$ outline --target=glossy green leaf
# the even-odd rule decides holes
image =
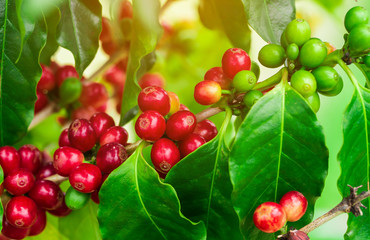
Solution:
[[[99,228],[99,224],[97,220],[97,211],[98,205],[91,201],[86,205],[82,209],[73,211],[67,216],[59,219],[59,231],[65,236],[70,239],[77,240],[87,240],[85,239],[93,240],[97,240],[101,239],[101,237]]]
[[[61,19],[57,29],[57,41],[59,45],[71,51],[74,56],[76,69],[81,77],[84,71],[94,58],[99,46],[99,37],[101,30],[101,24],[102,10],[99,0],[66,0],[60,5]]]
[[[150,61],[152,58],[150,57],[156,46],[159,37],[162,32],[162,29],[159,23],[159,16],[160,2],[157,0],[148,1],[144,0],[133,0],[133,10],[132,35],[130,47],[129,58],[127,69],[125,87],[122,100],[121,115],[120,125],[125,125],[127,117],[125,117],[126,113],[135,106],[137,105],[137,98],[140,91],[141,90],[137,83],[138,77],[138,71],[142,64],[141,60],[145,57]]]
[[[248,21],[246,13],[244,10],[244,6],[242,0],[200,0],[199,10],[200,18],[205,26],[212,29],[215,28],[219,29],[225,32],[232,44],[236,47],[249,51],[250,46],[251,32],[248,26]]]
[[[351,101],[346,110],[343,125],[343,132],[344,140],[343,145],[338,155],[342,172],[338,182],[338,186],[341,193],[344,197],[349,196],[349,188],[347,184],[355,187],[361,185],[365,186],[360,191],[366,189],[370,180],[370,152],[369,148],[370,144],[370,121],[370,91],[356,83],[355,90]],[[348,221],[348,229],[344,239],[358,240],[367,239],[370,234],[370,200],[369,198],[361,202],[368,208],[363,210],[364,215],[357,217],[350,213]]]
[[[56,32],[57,26],[59,23],[61,16],[60,10],[58,8],[54,7],[53,11],[47,15],[46,14],[47,35],[47,41],[41,53],[40,60],[41,63],[48,65],[50,64],[50,60],[52,55],[56,52],[59,46],[59,45],[56,38]]]
[[[0,72],[1,76],[0,91],[0,145],[11,145],[18,141],[25,135],[27,128],[33,117],[34,105],[36,98],[36,85],[41,75],[41,69],[39,65],[39,58],[40,52],[46,41],[46,31],[43,19],[39,21],[32,33],[24,44],[23,50],[21,56],[17,62],[21,45],[21,35],[19,30],[15,6],[15,1],[0,0],[0,44],[1,48],[0,57]]]
[[[193,221],[204,221],[207,228],[207,239],[234,239],[232,240],[242,239],[238,226],[239,225],[238,218],[232,206],[231,199],[232,186],[230,180],[228,167],[229,149],[225,140],[225,136],[231,117],[231,112],[227,110],[227,114],[218,135],[214,139],[202,146],[175,165],[166,177],[165,182],[170,183],[177,191],[181,204],[183,213]]]
[[[31,237],[27,237],[26,240],[68,240],[71,238],[68,238],[61,233],[58,228],[60,218],[47,213],[47,224],[45,228],[41,234],[34,236]]]
[[[118,168],[112,172],[104,183],[99,194],[100,200],[98,216],[101,232],[104,239],[121,239],[152,240],[163,239],[170,240],[174,239],[191,240],[198,240],[205,239],[206,234],[204,224],[200,223],[195,224],[183,216],[180,210],[180,204],[176,192],[172,186],[161,182],[156,172],[143,158],[141,153],[142,145]]]
[[[302,97],[287,84],[281,83],[257,102],[250,111],[239,128],[231,151],[230,166],[231,179],[234,187],[233,194],[233,201],[235,209],[239,216],[244,237],[250,240],[276,239],[275,235],[265,233],[257,229],[253,222],[253,214],[258,205],[268,201],[279,202],[281,197],[288,191],[296,190],[304,194],[308,201],[308,210],[302,219],[295,223],[289,223],[289,226],[301,227],[312,219],[315,201],[320,195],[324,186],[324,181],[327,174],[328,162],[328,153],[325,143],[322,129],[315,115]]]
[[[295,18],[295,0],[278,0],[272,1],[250,0],[243,0],[247,14],[249,23],[254,30],[267,42],[279,44],[281,35],[285,28],[287,24]]]

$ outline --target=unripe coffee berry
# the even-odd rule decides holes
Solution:
[[[90,122],[95,132],[98,139],[99,139],[102,134],[108,129],[111,127],[115,126],[115,124],[113,118],[106,113],[102,112],[97,112],[99,113],[95,113],[90,119]]]
[[[198,122],[193,132],[194,133],[199,135],[203,137],[206,141],[207,142],[211,140],[217,135],[218,131],[216,125],[211,121],[207,119],[200,122]]]
[[[151,150],[151,158],[152,162],[155,167],[156,170],[162,173],[167,174],[167,173],[180,159],[180,153],[175,143],[168,139],[164,138],[162,138],[155,142]]]
[[[29,170],[34,173],[37,172],[37,171],[41,165],[42,156],[41,153],[38,148],[30,144],[26,144],[28,145],[23,145],[18,151],[20,157],[21,163],[20,167],[23,168],[25,168]]]
[[[166,135],[173,140],[177,141],[185,139],[187,136],[193,132],[196,126],[196,118],[195,116],[192,112],[184,110],[183,111],[179,111],[174,114],[168,119],[166,129]]]
[[[286,217],[287,221],[292,222],[298,221],[305,213],[306,212],[308,203],[307,200],[302,193],[295,191],[290,191],[283,196],[280,201],[280,204],[284,210],[286,214]]]
[[[59,68],[58,69],[55,74],[55,77],[58,87],[60,87],[65,79],[69,78],[71,77],[80,79],[79,78],[79,76],[74,66],[67,65]]]
[[[250,90],[256,85],[257,81],[257,79],[255,75],[252,71],[244,70],[239,72],[235,75],[235,76],[232,83],[234,87],[237,92],[246,92]]]
[[[246,93],[243,98],[243,103],[249,108],[251,108],[263,95],[263,93],[257,90],[253,90]]]
[[[27,169],[23,169],[21,168],[13,171],[5,178],[4,182],[4,186],[10,194],[18,196],[18,195],[22,195],[28,192],[33,186],[35,182],[35,178],[31,172]]]
[[[293,43],[297,44],[300,48],[304,43],[310,39],[311,33],[311,29],[309,25],[305,20],[301,19],[294,19],[294,20],[290,22],[287,26],[285,30],[285,36],[288,44]]]
[[[186,156],[194,151],[206,142],[206,140],[198,134],[193,133],[189,135],[188,135],[185,139],[179,142],[179,145],[180,155],[182,158]]]
[[[276,203],[272,202],[265,202],[258,206],[255,211],[253,216],[253,220],[256,227],[262,231],[268,233],[273,233],[279,230],[285,225],[286,221],[286,215],[282,206]]]
[[[74,102],[80,97],[82,89],[82,85],[81,81],[77,78],[68,78],[64,80],[62,84],[59,88],[59,95],[61,104],[66,105]]]
[[[85,193],[78,191],[75,189],[71,187],[70,186],[66,193],[65,198],[66,206],[71,209],[73,210],[77,210],[80,209],[85,206],[90,198],[90,194]]]
[[[169,96],[170,100],[170,110],[168,114],[171,115],[178,111],[179,111],[180,107],[180,101],[178,96],[173,92],[167,92]]]
[[[96,134],[93,127],[89,121],[85,119],[75,119],[71,124],[69,128],[68,134],[69,140],[72,146],[73,147],[83,152],[85,152],[92,149],[95,145],[97,141],[97,140]]]
[[[119,143],[125,146],[127,144],[128,138],[128,133],[125,128],[124,128],[120,126],[115,126],[111,127],[104,132],[103,133],[100,138],[100,146],[102,146],[108,143],[110,143],[114,142]]]
[[[0,164],[3,170],[5,176],[9,174],[12,171],[16,169],[20,168],[21,162],[20,157],[17,151],[14,147],[10,146],[2,146],[4,147],[0,147]]]
[[[166,122],[162,115],[155,111],[146,111],[141,114],[136,121],[135,126],[135,130],[137,135],[144,140],[149,141],[155,141],[161,138],[166,130]],[[176,113],[172,115],[173,117]]]
[[[36,204],[40,207],[48,210],[52,210],[57,208],[58,207],[59,207],[63,200],[64,195],[59,186],[55,183],[51,181],[47,180],[39,180],[35,182],[34,187],[30,190],[28,194],[31,199],[35,201]]]
[[[118,143],[109,143],[100,147],[100,148],[97,153],[96,160],[96,166],[99,167],[102,172],[108,174],[121,165],[128,157],[128,155],[123,145],[122,145]]]
[[[197,102],[202,105],[211,105],[217,102],[221,99],[221,89],[220,85],[216,82],[208,80],[204,80],[206,81],[199,82],[195,87],[194,92],[194,97]]]
[[[170,99],[166,91],[159,87],[152,86],[144,88],[139,94],[138,99],[138,105],[140,109],[144,112],[150,110],[156,111],[160,113],[160,114],[164,116],[168,114],[170,110]]]
[[[84,193],[90,193],[97,189],[100,185],[101,184],[102,176],[100,169],[96,166],[92,164],[86,163],[82,163],[82,164],[78,166],[73,170],[72,171],[69,176],[69,181],[72,187],[77,190]]]
[[[280,66],[285,63],[284,62],[286,58],[285,53],[285,51],[283,47],[277,44],[267,44],[259,51],[258,58],[259,62],[264,66],[270,68],[275,68]]]
[[[291,80],[291,84],[293,88],[303,96],[306,97],[313,95],[316,91],[317,87],[317,84],[315,78],[311,72],[304,70],[298,70],[292,75]]]
[[[31,199],[27,197],[23,196],[16,196],[11,199],[6,206],[5,213],[6,218],[10,224],[14,226],[15,227],[23,228],[27,228],[29,227],[35,222],[37,213],[37,207],[34,201]]]
[[[68,176],[73,169],[82,163],[84,159],[84,155],[80,151],[76,149],[71,147],[65,146],[66,147],[61,147],[56,150],[54,154],[54,160],[53,165],[58,174],[62,176]]]
[[[248,54],[243,50],[239,48],[229,48],[224,54],[222,58],[222,65],[223,71],[226,76],[231,79],[233,79],[236,74],[240,71],[245,70],[250,70],[251,68],[251,60]]]

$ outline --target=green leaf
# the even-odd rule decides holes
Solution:
[[[162,29],[159,23],[159,16],[160,2],[156,0],[149,1],[145,0],[133,0],[133,11],[132,34],[130,47],[129,58],[127,69],[125,87],[122,100],[121,116],[120,125],[125,125],[127,118],[125,116],[128,111],[137,105],[137,98],[140,91],[141,90],[137,83],[138,75],[138,71],[142,64],[142,59],[147,56],[148,60],[152,59],[152,55],[151,55],[155,48],[159,37],[162,32]],[[148,66],[149,64],[143,64]]]
[[[51,13],[50,13],[46,16],[47,34],[47,41],[41,53],[40,59],[40,63],[41,62],[47,65],[50,65],[50,61],[51,57],[55,53],[59,46],[56,37],[57,32],[56,34],[57,25],[58,25],[61,18],[61,14],[59,9],[55,7]]]
[[[343,145],[338,155],[342,172],[338,182],[338,186],[341,193],[344,197],[349,195],[349,189],[348,184],[354,187],[362,185],[365,187],[361,190],[365,190],[370,180],[370,152],[369,148],[370,136],[369,134],[370,126],[369,120],[370,116],[370,91],[356,83],[353,97],[346,110],[343,125],[343,132],[344,140]],[[367,239],[370,234],[370,198],[361,201],[368,208],[363,210],[364,215],[357,217],[350,213],[348,221],[348,229],[344,239],[354,240]]]
[[[32,33],[24,44],[22,54],[18,62],[17,60],[21,46],[21,35],[19,30],[15,6],[15,1],[0,0],[0,44],[1,48],[0,57],[0,73],[1,77],[0,90],[0,145],[10,145],[20,140],[25,134],[34,114],[34,105],[36,98],[36,85],[41,75],[41,69],[39,65],[39,58],[40,52],[46,41],[46,32],[44,18],[40,20]]]
[[[236,47],[241,48],[248,52],[250,48],[251,32],[248,26],[248,21],[242,0],[201,0],[199,6],[199,12],[201,20],[205,26],[212,29],[217,28],[225,32],[232,44]]]
[[[162,183],[159,179],[158,175],[154,169],[143,159],[141,152],[143,145],[141,145],[121,166],[112,172],[104,183],[99,194],[100,200],[98,216],[103,239],[121,239],[152,240],[163,239],[170,240],[174,239],[191,240],[196,240],[205,239],[206,234],[204,224],[202,223],[193,223],[182,215],[180,211],[180,204],[175,191],[171,185]]]
[[[168,174],[165,181],[173,186],[176,190],[180,199],[183,213],[193,221],[204,221],[207,228],[207,239],[234,239],[232,240],[242,239],[238,225],[239,225],[238,218],[233,208],[231,201],[231,197],[232,187],[230,179],[228,166],[229,150],[225,138],[225,134],[231,118],[231,111],[227,110],[225,120],[218,134],[213,140],[202,146],[175,165]]]
[[[59,223],[58,223],[60,218],[47,213],[47,224],[45,228],[41,234],[34,236],[25,238],[27,239],[25,240],[69,240],[69,238],[68,238],[61,233],[58,228]]]
[[[64,0],[60,7],[61,13],[61,19],[58,25],[57,32],[57,41],[59,45],[69,50],[73,53],[75,61],[75,67],[81,78],[83,73],[83,72],[93,59],[99,46],[99,37],[101,30],[102,22],[101,24],[102,10],[99,0]]]
[[[101,239],[99,228],[99,224],[97,220],[97,211],[98,205],[91,201],[87,205],[79,210],[72,211],[68,216],[59,219],[59,230],[62,234],[70,239],[77,240],[87,240],[85,239],[93,240],[97,240]]]
[[[253,214],[258,205],[267,201],[279,202],[281,197],[288,191],[296,190],[304,194],[308,201],[308,209],[303,218],[297,222],[288,225],[299,228],[311,221],[313,215],[314,203],[321,193],[324,186],[324,181],[327,174],[328,164],[328,151],[325,145],[323,131],[317,120],[316,116],[303,98],[287,84],[281,83],[257,102],[250,111],[239,128],[231,151],[230,168],[231,179],[234,187],[233,194],[233,201],[235,209],[239,216],[244,237],[250,240],[276,239],[275,235],[265,233],[257,229],[253,222]]]
[[[280,43],[280,37],[285,28],[287,24],[295,18],[295,0],[278,0],[272,1],[250,0],[243,0],[249,23],[254,30],[267,42],[278,44]]]

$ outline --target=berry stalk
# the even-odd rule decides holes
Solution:
[[[280,82],[282,78],[283,68],[276,73],[270,77],[261,82],[257,83],[253,89],[253,90],[257,90],[262,91],[266,90],[274,86]]]

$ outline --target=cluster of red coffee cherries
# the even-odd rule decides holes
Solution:
[[[60,66],[54,62],[53,62],[48,66],[41,64],[42,68],[42,75],[37,87],[37,100],[35,104],[35,114],[36,114],[47,106],[49,102],[53,102],[58,107],[67,109],[71,119],[83,118],[84,117],[89,117],[94,113],[98,111],[105,111],[107,106],[107,102],[109,98],[107,90],[103,84],[95,82],[86,82],[84,78],[80,79],[75,67],[70,65]]]
[[[66,206],[64,194],[60,188],[59,185],[46,179],[56,173],[50,157],[45,153],[41,153],[34,145],[24,145],[17,150],[13,147],[9,146],[4,146],[0,148],[0,164],[3,170],[5,178],[1,188],[6,190],[6,194],[2,194],[2,200],[5,207],[1,239],[22,239],[28,236],[34,236],[40,234],[44,229],[46,225],[46,211],[53,215],[61,217],[69,214],[71,210]]]
[[[264,232],[269,233],[273,233],[281,229],[285,225],[287,221],[292,222],[298,221],[305,213],[308,205],[307,200],[302,193],[295,191],[290,191],[284,195],[281,199],[279,204],[274,202],[267,202],[263,203],[257,207],[254,213],[253,218],[254,223],[257,228]]]
[[[154,166],[160,176],[164,178],[170,169],[183,158],[205,143],[214,138],[217,134],[217,129],[214,123],[206,119],[198,123],[195,115],[180,103],[179,99],[175,93],[165,91],[162,87],[154,86],[152,82],[148,82],[152,86],[146,86],[142,83],[140,84],[143,88],[138,97],[138,105],[142,113],[136,121],[135,128],[137,135],[143,140],[154,143],[151,150],[151,159]]]

